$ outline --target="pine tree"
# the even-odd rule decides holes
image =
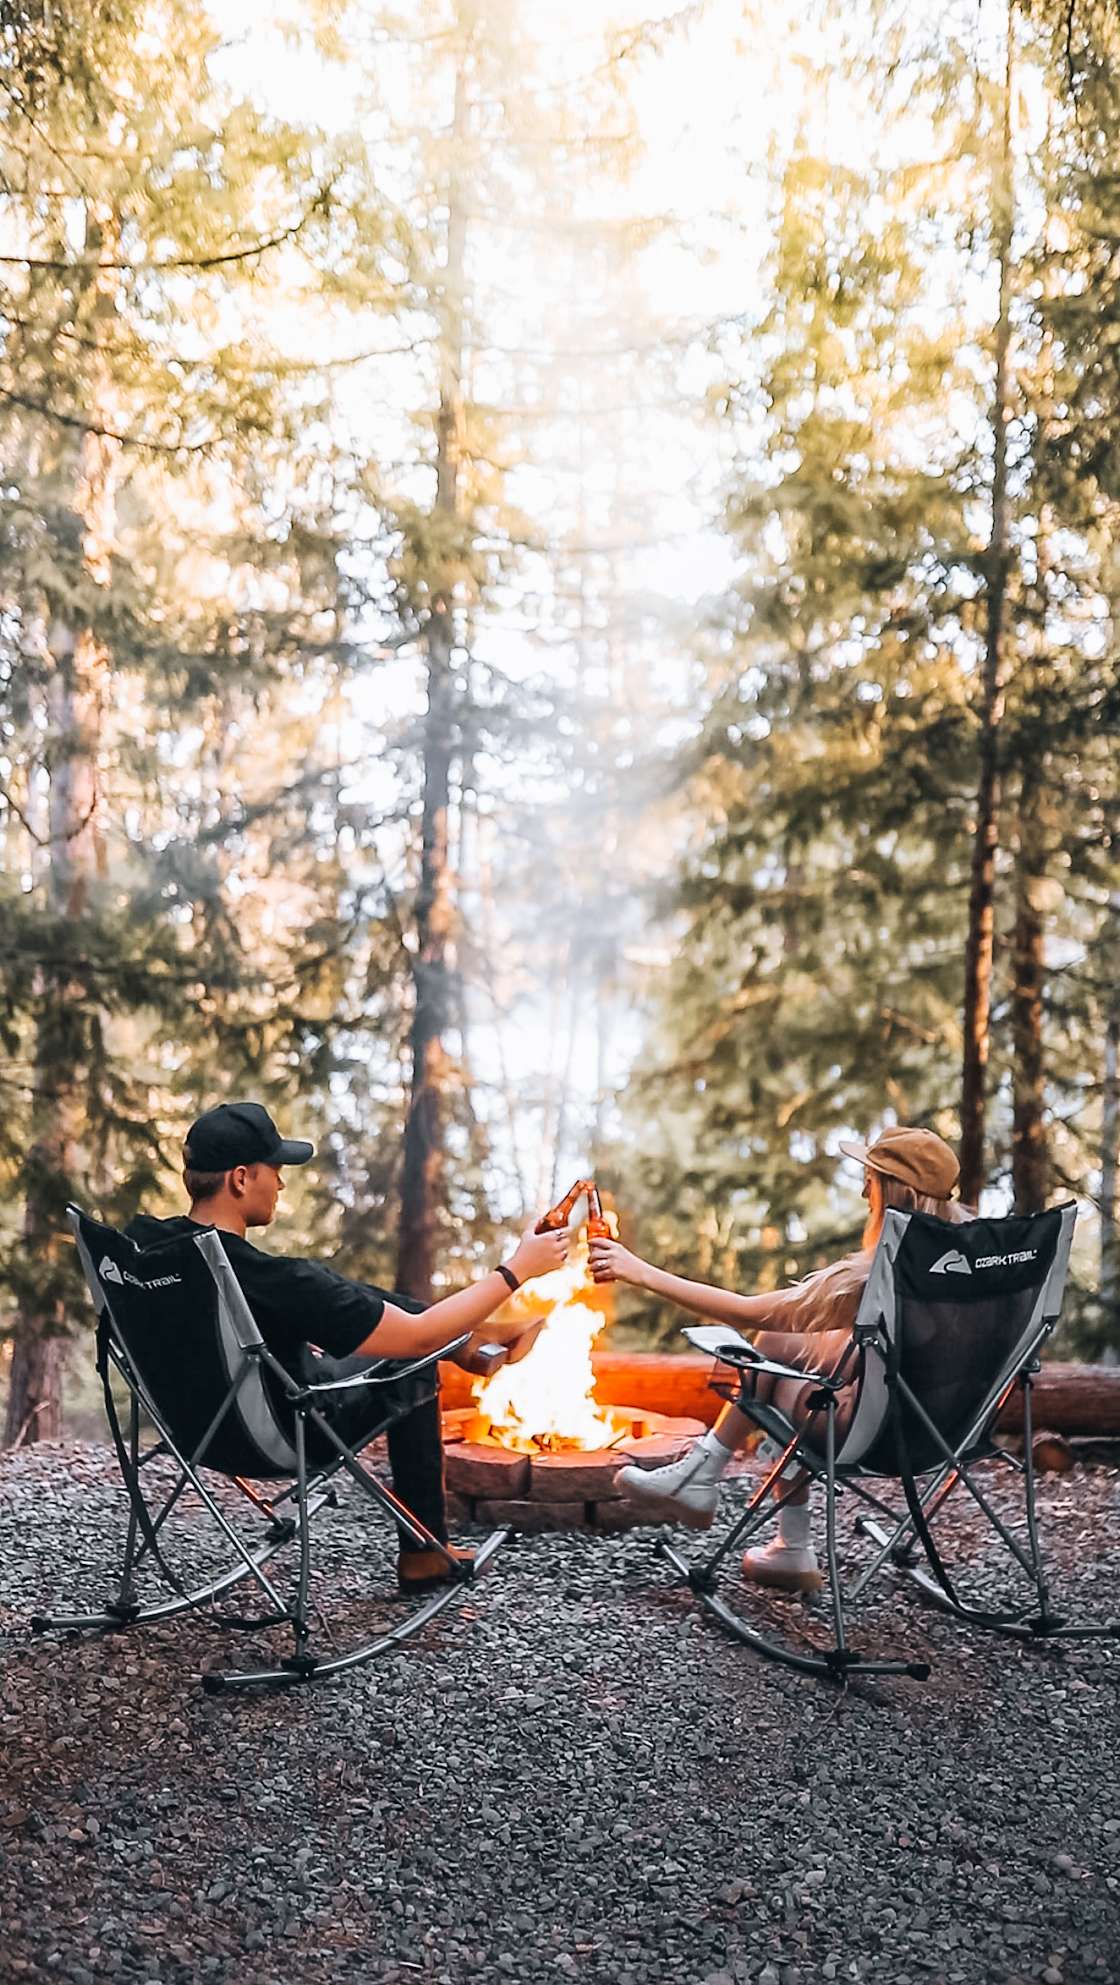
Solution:
[[[295,130],[231,98],[211,73],[217,34],[205,16],[184,13],[170,36],[141,7],[91,15],[29,90],[26,76],[7,90],[2,165],[20,227],[11,245],[0,395],[5,482],[7,809],[26,885],[10,890],[4,994],[9,1042],[28,1066],[8,1128],[5,1162],[27,1207],[22,1233],[10,1235],[7,1279],[18,1300],[7,1424],[9,1441],[57,1430],[61,1331],[75,1307],[71,1263],[59,1237],[65,1198],[105,1192],[114,1172],[126,1199],[161,1172],[183,1046],[202,1040],[222,986],[232,995],[218,1045],[229,1069],[275,1069],[285,1034],[298,1045],[303,1028],[275,999],[315,970],[314,918],[252,1010],[265,959],[242,944],[210,856],[226,837],[193,803],[190,721],[218,703],[229,726],[277,672],[297,671],[317,644],[315,618],[339,600],[338,529],[329,544],[291,502],[278,455],[315,408],[308,386],[274,342],[254,277],[264,262],[299,281],[284,252],[299,240],[298,267],[323,255],[331,295],[378,263],[389,227],[360,176],[347,199],[330,191],[346,160],[330,160],[316,132]],[[229,528],[201,535],[199,503],[224,510]],[[273,817],[282,800],[266,792],[258,818]],[[347,256],[345,241],[360,219],[365,236]],[[174,766],[181,798],[164,785]],[[254,604],[270,594],[281,613]]]
[[[978,771],[965,954],[963,1014],[964,1051],[961,1082],[960,1191],[965,1203],[976,1204],[985,1183],[985,1110],[995,929],[996,865],[1000,822],[999,737],[1008,641],[1008,587],[1012,560],[1008,487],[1010,427],[1013,410],[1013,387],[1009,365],[1013,310],[1015,206],[1015,165],[1011,108],[1017,81],[1015,61],[1015,0],[1009,0],[1005,36],[1005,64],[994,153],[991,204],[992,253],[998,284],[993,346],[994,370],[991,417],[992,461],[989,534],[983,563],[985,634],[979,710]]]
[[[676,1166],[684,1161],[683,1227],[674,1248],[699,1248],[704,1265],[766,1282],[812,1260],[844,1223],[831,1193],[836,1133],[874,1125],[888,1108],[910,1119],[946,1122],[945,1064],[956,1039],[960,916],[953,899],[967,860],[965,801],[971,745],[967,689],[956,651],[977,620],[965,475],[952,433],[937,438],[941,397],[966,391],[958,322],[924,317],[922,241],[940,189],[900,169],[831,167],[802,136],[784,167],[772,270],[773,303],[756,336],[767,363],[758,388],[728,393],[727,416],[766,420],[766,464],[733,495],[728,522],[749,555],[749,577],[733,607],[731,666],[715,650],[711,712],[698,747],[690,798],[704,824],[680,896],[681,930],[669,998],[670,1047],[640,1078],[659,1119],[671,1094],[679,1129],[648,1187],[656,1203],[672,1199]],[[814,1253],[805,1253],[806,1218],[815,1224]]]
[[[1092,1185],[1099,1136],[1116,1128],[1098,947],[1115,881],[1114,664],[1101,631],[1112,551],[1110,347],[1095,281],[1107,281],[1109,249],[1097,247],[1104,190],[1087,197],[1084,148],[1055,47],[1028,17],[1019,18],[1017,63],[1033,87],[1023,98],[994,56],[978,67],[941,22],[897,34],[880,8],[881,43],[860,57],[865,92],[882,118],[884,167],[819,157],[802,139],[787,161],[770,272],[771,307],[754,336],[765,360],[756,385],[749,364],[727,393],[723,415],[742,428],[745,470],[727,519],[748,561],[746,582],[711,645],[711,698],[686,795],[696,840],[674,908],[678,957],[639,1078],[636,1123],[661,1253],[763,1286],[809,1265],[846,1239],[834,1140],[893,1116],[956,1133],[949,1069],[965,1039],[963,1126],[967,1192],[1003,1175],[1022,1211]],[[1096,1315],[1080,1251],[1070,1316],[1071,1338]],[[1046,107],[1046,140],[1026,133],[1030,103]],[[915,118],[929,114],[929,145],[915,145]]]

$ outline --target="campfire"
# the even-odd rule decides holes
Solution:
[[[528,1319],[537,1316],[543,1301],[550,1310],[538,1340],[524,1361],[501,1369],[482,1385],[476,1396],[477,1420],[469,1438],[488,1440],[523,1453],[598,1449],[611,1446],[631,1430],[629,1421],[619,1422],[595,1402],[592,1348],[607,1320],[608,1290],[597,1288],[590,1275],[587,1227],[581,1228],[564,1267],[529,1284],[512,1301]],[[608,1231],[618,1231],[614,1215],[603,1217]]]
[[[672,1459],[703,1428],[696,1422],[670,1419],[648,1410],[600,1404],[594,1397],[593,1348],[610,1317],[611,1291],[592,1282],[587,1241],[592,1233],[617,1233],[616,1215],[603,1212],[594,1182],[579,1181],[541,1224],[564,1226],[581,1192],[588,1195],[588,1220],[575,1237],[565,1267],[528,1285],[512,1300],[528,1321],[539,1316],[543,1300],[549,1310],[537,1342],[522,1361],[502,1368],[479,1386],[472,1406],[445,1414],[448,1486],[479,1520],[509,1521],[524,1529],[598,1527],[616,1529],[635,1519],[637,1513],[614,1492],[614,1474],[623,1462],[636,1454],[653,1460]]]

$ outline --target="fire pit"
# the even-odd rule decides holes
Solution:
[[[475,1406],[453,1410],[443,1415],[448,1490],[458,1501],[460,1518],[494,1524],[511,1523],[520,1531],[584,1529],[618,1530],[649,1518],[614,1491],[614,1476],[623,1462],[636,1455],[649,1465],[674,1459],[705,1429],[700,1421],[664,1416],[648,1410],[617,1407],[600,1409],[614,1430],[610,1445],[584,1448],[547,1435],[531,1452],[509,1447],[494,1437],[488,1418]]]
[[[649,1465],[675,1459],[704,1428],[698,1420],[667,1417],[643,1408],[601,1404],[595,1400],[591,1348],[607,1320],[613,1293],[590,1279],[586,1229],[574,1240],[566,1267],[533,1283],[517,1298],[528,1319],[547,1309],[547,1321],[533,1349],[521,1362],[503,1367],[479,1388],[473,1405],[443,1414],[448,1491],[459,1501],[459,1516],[529,1530],[595,1528],[613,1531],[643,1520],[641,1512],[615,1492],[614,1477],[627,1458],[640,1457]],[[561,1205],[566,1218],[579,1191],[588,1189],[593,1218],[605,1227],[614,1216],[601,1214],[594,1186],[582,1181]]]

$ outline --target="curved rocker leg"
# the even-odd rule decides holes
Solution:
[[[513,1534],[508,1525],[490,1533],[475,1556],[468,1574],[426,1601],[391,1630],[345,1654],[320,1659],[306,1652],[287,1658],[271,1669],[236,1672],[206,1671],[201,1678],[203,1689],[210,1694],[255,1687],[281,1688],[312,1682],[362,1665],[411,1638],[441,1612],[464,1597],[475,1580]]]
[[[41,1633],[52,1630],[85,1631],[119,1631],[129,1627],[167,1620],[189,1610],[205,1606],[265,1565],[290,1541],[291,1533],[284,1533],[247,1555],[250,1561],[236,1565],[209,1583],[171,1599],[144,1606],[139,1604],[80,1615],[35,1615],[29,1622],[30,1632]],[[331,1500],[332,1491],[325,1490],[310,1499],[308,1505],[309,1518]]]
[[[997,1530],[1012,1546],[1012,1556],[1020,1563],[1025,1575],[1035,1579],[1037,1587],[1034,1609],[1026,1603],[1017,1609],[997,1610],[972,1605],[965,1599],[955,1598],[928,1569],[917,1563],[897,1562],[897,1567],[932,1605],[970,1625],[1022,1641],[1120,1638],[1120,1620],[1103,1623],[1071,1623],[1050,1609],[1048,1590],[1042,1578],[1032,1494],[1032,1478],[1027,1464],[1027,1516],[1030,1540],[1030,1558],[1020,1551],[1001,1529]],[[873,1518],[861,1517],[860,1528],[880,1547],[882,1564],[895,1542]],[[926,1514],[932,1514],[945,1498],[939,1494]],[[966,1471],[961,1471],[967,1486],[976,1494]],[[979,1506],[988,1513],[983,1500]]]
[[[1097,1624],[1067,1622],[1063,1616],[1022,1611],[1001,1613],[974,1607],[963,1601],[955,1603],[930,1573],[917,1565],[898,1567],[921,1592],[924,1598],[941,1610],[971,1625],[1023,1641],[1042,1641],[1060,1639],[1101,1639],[1120,1638],[1120,1620]],[[876,1537],[874,1526],[866,1524],[867,1533]]]
[[[863,1658],[858,1652],[840,1646],[818,1653],[804,1653],[767,1638],[718,1597],[707,1578],[698,1574],[670,1543],[662,1540],[658,1547],[704,1608],[733,1636],[761,1655],[800,1672],[812,1674],[845,1685],[850,1675],[901,1675],[919,1681],[927,1680],[931,1671],[927,1662]]]

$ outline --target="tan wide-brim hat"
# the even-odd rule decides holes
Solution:
[[[929,1130],[892,1126],[884,1130],[871,1146],[841,1139],[839,1148],[845,1155],[932,1198],[948,1199],[959,1180],[959,1163],[948,1144],[935,1133]]]

